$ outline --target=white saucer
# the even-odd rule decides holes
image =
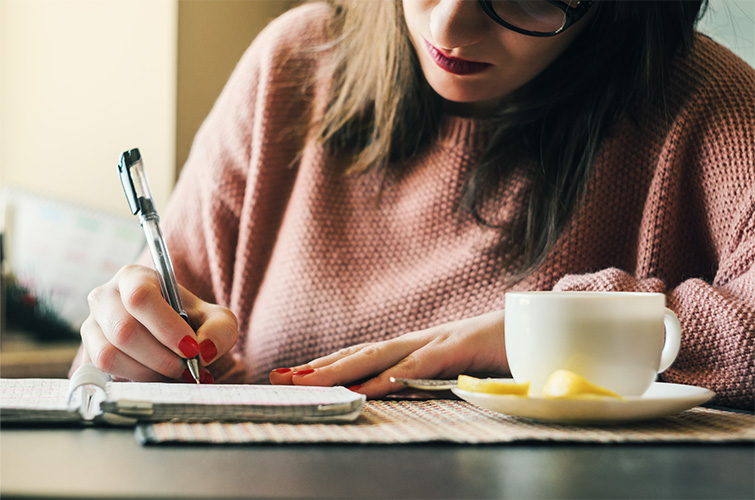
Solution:
[[[471,403],[506,415],[543,421],[562,423],[602,424],[650,419],[675,414],[704,403],[716,394],[708,389],[693,386],[656,382],[641,396],[627,397],[622,400],[612,398],[590,399],[548,399],[541,397],[526,397],[507,395],[497,395],[465,391],[457,388],[451,389],[457,396]]]

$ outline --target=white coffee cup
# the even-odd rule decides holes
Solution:
[[[505,342],[508,361],[512,376],[518,383],[529,382],[531,396],[540,395],[547,379],[555,370],[564,369],[577,373],[593,383],[625,396],[640,396],[649,388],[658,374],[670,366],[678,354],[681,338],[681,327],[675,314],[665,306],[665,295],[658,293],[617,292],[568,292],[538,291],[532,292],[511,292],[506,294],[505,315]]]

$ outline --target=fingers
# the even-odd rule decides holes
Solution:
[[[90,316],[82,326],[82,338],[89,360],[102,371],[117,377],[132,380],[163,382],[169,378],[149,368],[118,349],[109,342],[95,321]]]
[[[299,385],[345,385],[373,399],[404,388],[400,384],[390,383],[390,377],[427,378],[455,376],[466,371],[506,373],[508,369],[505,353],[503,326],[503,310],[411,333],[386,341],[359,345],[345,349],[298,367],[273,370],[270,375],[271,383],[291,383]]]
[[[201,366],[207,366],[235,345],[238,334],[236,318],[228,309],[202,301],[185,289],[180,290],[191,321],[198,333],[174,310],[162,296],[154,270],[138,266],[126,266],[109,282],[89,293],[90,315],[81,327],[82,339],[86,354],[100,369],[115,376],[127,379],[149,381],[169,379],[192,381],[185,360],[199,355]],[[210,382],[212,378],[204,368],[202,380]]]
[[[392,340],[348,348],[303,365],[292,368],[281,368],[271,371],[270,380],[272,384],[286,384],[322,386],[344,385],[371,398],[380,397],[403,388],[400,384],[390,382],[390,377],[415,377],[417,373],[422,373],[425,378],[437,375],[427,361],[433,359],[432,352],[439,350],[421,346],[422,342],[428,342],[432,344],[432,340],[413,338],[403,336]]]
[[[187,312],[193,323],[198,325],[196,333],[200,355],[200,361],[203,366],[207,366],[233,347],[238,339],[238,325],[237,318],[230,309],[213,304],[209,304],[182,290],[182,297],[186,297]]]
[[[199,349],[195,333],[191,326],[179,316],[169,303],[163,298],[155,271],[147,268],[133,268],[127,267],[116,275],[118,291],[122,305],[126,312],[142,325],[144,330],[131,330],[134,326],[131,321],[121,315],[117,316],[125,325],[127,335],[133,331],[134,337],[141,340],[143,331],[149,332],[157,341],[178,356],[186,358],[193,358],[199,354]],[[109,309],[114,311],[117,306],[115,298],[109,295]],[[104,329],[107,337],[112,341],[115,332],[109,329]],[[115,345],[120,347],[126,344],[128,337],[119,339]],[[186,290],[181,290],[182,297],[187,294]]]
[[[180,357],[158,341],[147,328],[128,308],[134,310],[139,317],[144,318],[150,313],[149,309],[150,295],[154,295],[154,288],[160,294],[153,271],[150,276],[148,269],[131,266],[123,269],[107,283],[93,290],[88,296],[90,315],[81,327],[82,340],[88,356],[98,368],[114,376],[135,380],[155,380],[167,378],[180,378],[182,371],[182,363]],[[134,286],[140,279],[146,283],[138,286]],[[182,325],[190,330],[189,325]],[[147,309],[146,313],[140,309]]]
[[[448,364],[449,350],[449,344],[453,342],[448,339],[432,341],[420,348],[410,353],[396,364],[372,378],[366,381],[358,388],[354,389],[370,398],[378,398],[406,388],[401,384],[391,382],[391,378],[445,378],[454,377],[465,370],[452,364]]]
[[[315,367],[321,367],[332,363],[344,357],[354,354],[367,344],[359,344],[342,349],[338,351],[312,361],[304,365],[299,365],[295,367],[281,367],[272,370],[269,376],[270,382],[277,385],[293,385],[293,376],[300,377],[312,373]]]
[[[432,342],[432,333],[416,332],[382,342],[362,344],[344,349],[306,364],[291,368],[279,368],[271,372],[270,381],[274,384],[288,384],[321,386],[344,385],[369,397],[380,397],[403,388],[400,384],[390,382],[390,376],[416,376],[412,373],[424,373],[427,378],[431,368],[423,365],[429,356],[424,353],[426,344]]]
[[[280,368],[273,370],[270,374],[270,381],[274,384],[293,384],[325,386],[351,384],[378,373],[385,367],[386,363],[395,364],[416,346],[416,342],[412,342],[409,336],[403,336],[398,338],[378,343],[367,343],[348,347],[326,356],[314,360],[309,363],[290,368]]]
[[[356,382],[383,372],[386,368],[397,364],[431,340],[428,335],[407,334],[396,338],[381,342],[362,345],[352,353],[347,349],[339,356],[329,360],[312,361],[311,366],[317,370],[311,379],[319,381],[321,385]],[[294,382],[297,383],[298,377],[294,376]]]

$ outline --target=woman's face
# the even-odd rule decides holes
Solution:
[[[412,42],[416,51],[425,77],[432,88],[442,97],[451,103],[454,110],[464,114],[479,115],[491,110],[502,97],[531,80],[563,52],[579,33],[586,23],[584,18],[560,34],[552,37],[532,37],[512,31],[496,23],[482,9],[479,2],[471,0],[403,0],[404,15]]]

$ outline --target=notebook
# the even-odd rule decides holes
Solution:
[[[167,421],[200,422],[220,421],[229,422],[260,421],[287,422],[347,422],[355,420],[359,416],[366,397],[342,387],[279,386],[265,385],[201,385],[180,383],[115,382],[91,364],[85,364],[76,371],[71,379],[0,379],[0,419],[4,424],[13,422],[38,423],[99,423],[121,425],[131,425],[141,422],[162,422]]]

